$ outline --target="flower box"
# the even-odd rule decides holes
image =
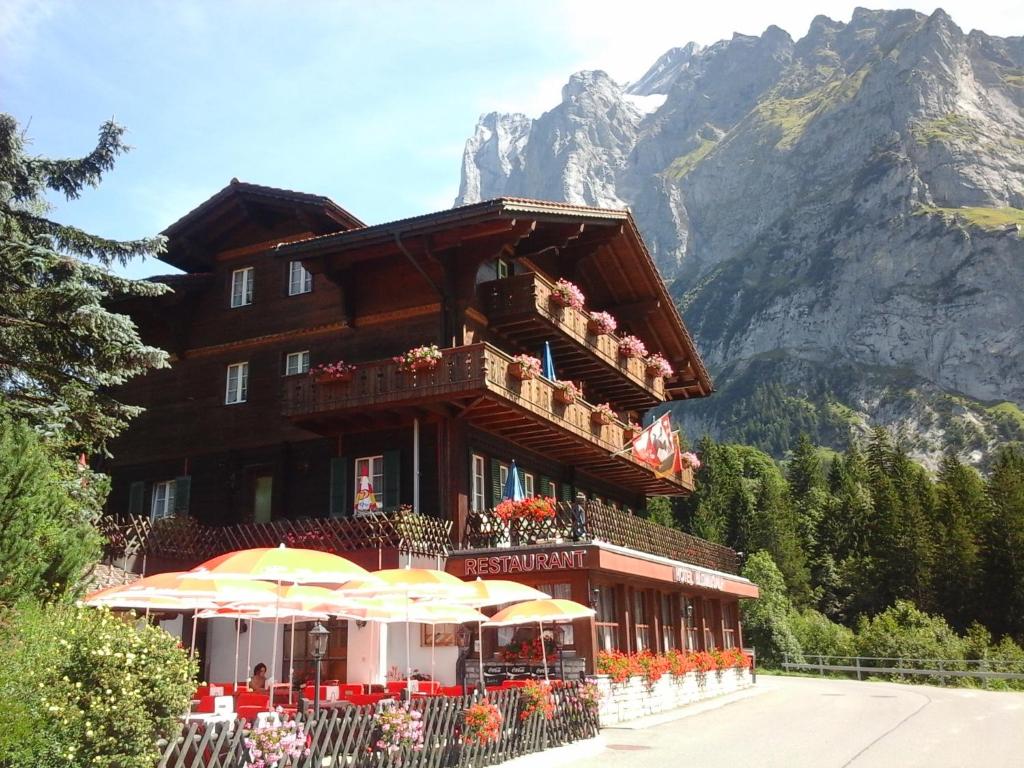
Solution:
[[[559,279],[551,290],[550,301],[556,305],[562,307],[570,307],[579,310],[583,308],[585,301],[585,297],[581,290],[576,285],[565,279]]]
[[[642,427],[640,425],[633,423],[629,423],[623,429],[623,437],[624,443],[628,444],[637,438],[642,431]]]
[[[654,354],[645,361],[646,371],[647,375],[652,378],[669,378],[673,373],[672,367],[664,357],[658,354]]]
[[[595,425],[604,425],[611,424],[615,418],[615,414],[608,403],[597,405],[591,413],[591,422]]]
[[[336,383],[347,383],[353,380],[356,367],[339,360],[335,362],[322,364],[309,369],[308,374],[317,384]]]
[[[519,355],[514,357],[508,368],[508,374],[513,378],[522,381],[530,380],[536,378],[540,375],[541,364],[539,359],[528,355]]]
[[[581,391],[574,383],[567,381],[556,381],[553,393],[553,399],[557,402],[566,405],[572,404],[583,395]]]
[[[617,322],[608,312],[594,312],[589,316],[587,328],[589,333],[597,336],[611,334],[617,329]]]
[[[644,358],[647,354],[647,350],[645,344],[638,338],[631,335],[627,335],[622,338],[619,343],[619,355],[624,358]]]
[[[442,353],[436,345],[424,345],[410,350],[403,355],[395,357],[394,360],[398,365],[400,371],[414,373],[432,371],[438,366],[442,358]]]
[[[340,383],[348,383],[352,381],[354,377],[354,372],[349,371],[345,372],[321,372],[314,374],[313,378],[317,384]]]

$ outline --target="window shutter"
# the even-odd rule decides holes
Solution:
[[[187,475],[175,478],[174,495],[174,504],[173,513],[176,515],[187,515],[189,511],[191,476]]]
[[[490,461],[491,476],[490,491],[490,507],[493,508],[501,501],[502,490],[500,474],[500,469],[501,463],[496,459],[492,458]]]
[[[400,503],[400,451],[393,450],[383,452],[383,491],[382,504],[385,509],[390,509],[398,507]]]
[[[130,515],[140,515],[144,513],[145,481],[137,481],[130,484],[129,493],[129,506],[128,510]]]
[[[350,460],[346,457],[333,457],[330,461],[330,480],[329,513],[331,517],[339,517],[347,515],[346,503],[348,484],[347,471]]]
[[[547,497],[551,495],[551,482],[550,478],[542,475],[540,478],[540,483],[538,492],[542,496]]]
[[[562,483],[560,486],[559,493],[561,500],[565,502],[572,502],[574,499],[572,486],[567,483]]]

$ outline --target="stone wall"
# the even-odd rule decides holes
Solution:
[[[604,727],[646,716],[660,713],[749,687],[754,684],[748,668],[732,668],[717,672],[700,673],[692,671],[682,676],[665,675],[650,687],[642,676],[634,676],[621,683],[615,683],[606,675],[599,675],[596,679],[602,694],[600,709],[600,724]]]

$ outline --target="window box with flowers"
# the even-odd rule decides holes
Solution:
[[[352,381],[357,367],[339,360],[335,362],[323,364],[310,368],[309,374],[317,384],[332,383],[347,383]]]
[[[647,375],[652,378],[659,378],[666,379],[672,376],[673,370],[671,366],[665,358],[659,354],[654,354],[645,361]]]
[[[563,278],[556,282],[551,291],[550,300],[555,304],[562,307],[570,307],[581,311],[585,303],[585,297],[582,291],[573,283]]]
[[[411,373],[425,372],[435,370],[442,358],[442,353],[436,344],[419,346],[409,350],[403,355],[393,358],[402,372]]]
[[[508,523],[514,520],[527,520],[538,522],[554,518],[556,514],[556,503],[554,498],[539,496],[521,500],[506,499],[497,504],[494,510],[496,516],[503,522]]]
[[[616,415],[614,411],[608,403],[603,403],[595,406],[591,414],[591,423],[598,426],[611,424],[616,419]]]
[[[644,428],[640,424],[630,421],[623,428],[623,439],[626,444],[630,443],[638,437]]]
[[[525,354],[521,354],[513,357],[508,369],[508,374],[513,378],[522,381],[534,379],[540,376],[541,370],[541,362],[538,358]]]
[[[553,396],[556,402],[566,405],[572,404],[578,399],[582,399],[582,390],[577,385],[570,381],[563,381],[559,380],[554,382]]]
[[[643,358],[647,356],[647,350],[645,345],[638,337],[631,335],[626,335],[620,339],[618,351],[620,356],[624,358]]]
[[[588,331],[596,336],[612,334],[617,328],[617,322],[613,316],[606,312],[592,312],[588,320]]]
[[[695,453],[688,451],[680,453],[680,457],[681,463],[684,468],[688,468],[696,472],[701,466],[701,462]]]

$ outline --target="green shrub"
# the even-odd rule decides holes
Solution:
[[[158,758],[157,740],[171,736],[181,727],[178,718],[188,709],[196,669],[175,638],[159,628],[141,623],[137,625],[104,609],[80,607],[32,605],[14,610],[0,626],[4,653],[0,661],[0,699],[4,704],[4,727],[0,728],[0,765],[9,768],[66,768],[70,766],[94,766],[98,768],[152,768]]]
[[[758,661],[769,667],[779,667],[787,654],[791,661],[799,663],[803,660],[800,644],[791,630],[790,617],[794,613],[782,574],[768,553],[761,551],[750,556],[743,568],[742,574],[760,588],[760,599],[743,601],[741,605],[745,644],[756,648]]]
[[[823,614],[812,609],[808,609],[801,612],[794,612],[790,618],[790,626],[805,656],[824,656],[833,658],[832,663],[845,663],[841,658],[857,655],[856,641],[852,630],[840,624],[833,622]]]
[[[869,619],[862,617],[858,625],[857,646],[861,656],[903,659],[931,660],[942,659],[954,661],[947,668],[962,669],[967,643],[955,633],[943,618],[923,613],[911,601],[899,600],[883,612]],[[922,668],[934,668],[934,663],[915,661],[905,663],[907,667]],[[915,681],[924,682],[928,679],[917,677]]]

